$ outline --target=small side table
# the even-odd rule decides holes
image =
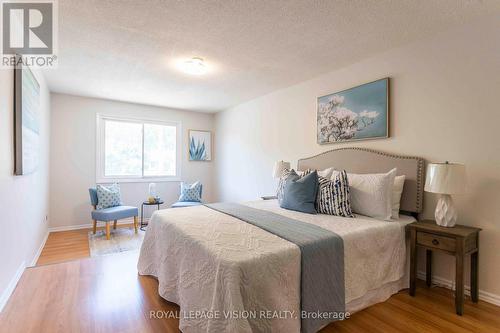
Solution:
[[[411,252],[410,259],[410,287],[409,292],[411,296],[415,296],[416,290],[417,268],[417,248],[422,248],[426,249],[426,284],[430,287],[432,280],[432,252],[437,251],[454,256],[456,261],[456,279],[455,302],[456,312],[459,316],[463,314],[464,299],[464,259],[466,255],[471,255],[471,268],[470,272],[471,290],[471,299],[473,303],[478,303],[478,266],[479,244],[479,233],[481,229],[467,226],[457,225],[454,227],[443,227],[439,226],[433,221],[428,220],[424,221],[415,222],[409,225],[410,231]]]
[[[164,203],[164,201],[161,201],[160,199],[160,201],[152,203],[151,203],[148,201],[144,201],[141,206],[141,216],[140,229],[144,231],[145,231],[144,226],[145,228],[148,224],[149,223],[144,223],[144,217],[143,219],[144,213],[144,206],[157,206],[158,211],[160,209],[160,205]]]

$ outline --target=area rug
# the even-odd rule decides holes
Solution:
[[[139,250],[142,244],[145,232],[139,229],[136,235],[133,228],[118,228],[111,230],[110,240],[106,240],[106,234],[104,230],[98,230],[95,235],[90,231],[88,234],[89,245],[90,249],[90,256],[93,257],[100,256],[129,251]]]

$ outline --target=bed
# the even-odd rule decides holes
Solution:
[[[301,251],[297,245],[244,221],[205,206],[156,211],[151,219],[140,253],[138,268],[139,274],[155,276],[159,282],[159,294],[167,300],[180,305],[180,329],[184,332],[301,332]],[[384,300],[407,286],[407,250],[405,226],[415,220],[414,216],[422,210],[422,195],[424,162],[422,158],[395,155],[359,148],[344,148],[330,151],[312,157],[299,160],[298,169],[323,169],[333,166],[338,169],[345,169],[355,173],[382,173],[396,167],[406,178],[401,201],[401,210],[407,214],[394,221],[382,221],[359,215],[355,219],[320,214],[314,215],[281,209],[276,200],[262,200],[244,203],[243,206],[276,214],[317,226],[335,233],[343,239],[344,252],[345,310],[352,313]]]

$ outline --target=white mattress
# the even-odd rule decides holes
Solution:
[[[180,319],[180,329],[184,332],[249,332],[253,331],[300,332],[300,318],[238,318],[228,319],[206,318],[206,315],[218,314],[223,315],[231,311],[248,311],[261,310],[292,311],[300,313],[300,251],[296,245],[240,220],[202,206],[197,207],[170,209],[158,211],[153,215],[146,233],[138,264],[139,274],[156,276],[159,281],[159,294],[166,299],[180,305],[182,311],[200,311],[203,317],[189,316]],[[405,241],[405,225],[414,221],[412,217],[404,216],[394,221],[381,221],[367,217],[345,218],[319,214],[313,215],[283,209],[279,207],[276,200],[261,200],[244,204],[252,207],[270,211],[292,218],[317,225],[340,235],[344,241],[346,302],[348,311],[355,311],[385,299],[403,287],[405,283],[407,253]]]

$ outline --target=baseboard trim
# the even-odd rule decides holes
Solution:
[[[42,242],[41,242],[40,246],[34,256],[31,262],[30,267],[35,266],[40,256],[48,238],[50,232],[48,229],[47,231]]]
[[[479,299],[486,302],[499,306],[500,306],[500,296],[480,289],[479,292]],[[437,276],[432,276],[432,283],[437,285],[451,290],[455,290],[455,283],[454,281]],[[423,271],[417,271],[417,278],[424,280],[426,279],[426,273]],[[466,285],[464,289],[465,295],[470,296],[470,286]]]
[[[93,227],[93,223],[87,223],[89,224],[73,225],[67,226],[49,227],[49,233],[53,232],[66,231],[84,229],[88,229]],[[133,218],[128,218],[126,219],[118,220],[117,224],[119,225],[126,224],[133,224]],[[98,221],[98,226],[100,226],[104,225],[104,222],[102,222]],[[144,218],[144,222],[147,223],[149,222],[149,218]],[[139,222],[140,225],[140,219],[138,222]]]
[[[26,267],[25,261],[23,261],[16,271],[14,275],[8,285],[6,289],[5,289],[0,297],[0,312],[2,312],[9,299],[16,287]]]

